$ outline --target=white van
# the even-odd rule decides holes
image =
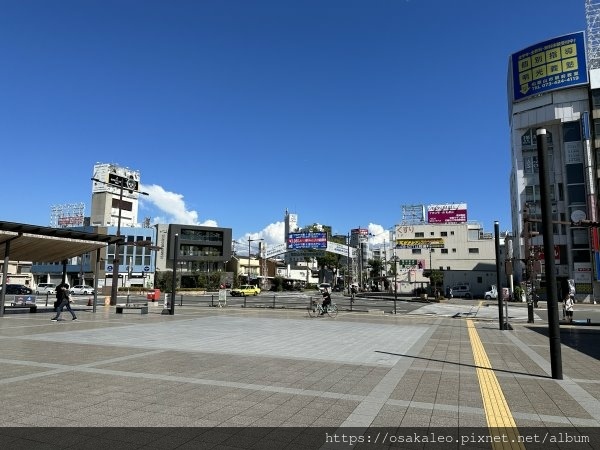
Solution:
[[[495,285],[491,285],[489,288],[489,290],[485,292],[484,297],[487,300],[493,299],[497,299],[498,298],[498,294],[497,289]]]
[[[470,284],[458,284],[460,285],[453,286],[452,289],[452,293],[453,297],[464,298],[469,299],[473,298],[470,288]]]
[[[37,295],[44,294],[49,294],[51,295],[55,293],[56,285],[53,283],[39,283],[36,288],[35,292]]]

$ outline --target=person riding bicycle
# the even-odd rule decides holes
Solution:
[[[322,293],[323,299],[322,305],[323,309],[320,314],[324,315],[327,310],[327,308],[332,302],[331,296],[329,292],[325,289]]]

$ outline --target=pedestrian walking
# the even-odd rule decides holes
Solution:
[[[564,300],[564,310],[566,314],[566,319],[568,323],[572,323],[573,318],[574,306],[574,300],[572,295],[568,295]]]
[[[72,316],[72,320],[77,320],[76,316],[70,305],[69,284],[67,283],[61,283],[56,289],[56,294],[58,305],[55,310],[56,310],[56,315],[50,320],[57,321],[61,320],[60,317],[64,307],[70,312]]]

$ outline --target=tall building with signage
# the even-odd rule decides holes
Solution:
[[[104,164],[98,163],[93,167],[92,186],[92,195],[90,225],[95,226],[116,226],[120,223],[121,227],[133,227],[138,223],[138,206],[140,175],[139,171],[111,164]]]
[[[511,157],[510,194],[513,236],[517,238],[514,246],[515,282],[526,282],[544,295],[545,283],[540,188],[536,130],[543,128],[547,130],[546,140],[548,150],[545,161],[550,173],[550,195],[552,211],[555,264],[559,298],[566,293],[561,289],[569,278],[575,280],[578,301],[590,301],[598,290],[598,251],[596,230],[582,225],[581,220],[597,221],[597,201],[598,173],[596,164],[600,142],[592,139],[591,131],[600,132],[600,74],[597,69],[588,72],[584,32],[576,32],[537,43],[511,55],[508,64],[508,93]]]

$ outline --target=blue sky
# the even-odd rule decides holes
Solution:
[[[509,177],[510,156],[506,85],[509,55],[542,40],[586,29],[584,0],[508,0],[497,2],[470,0],[271,0],[173,0],[3,0],[0,21],[0,145],[3,162],[1,220],[48,225],[51,205],[84,202],[89,216],[93,164],[114,163],[140,171],[144,189],[152,194],[144,199],[139,215],[157,222],[209,224],[232,228],[234,238],[263,237],[273,243],[282,238],[284,210],[298,214],[300,225],[323,223],[342,235],[357,227],[368,227],[376,235],[400,222],[402,205],[467,202],[469,220],[479,221],[490,232],[496,219],[502,230],[510,229]]]

